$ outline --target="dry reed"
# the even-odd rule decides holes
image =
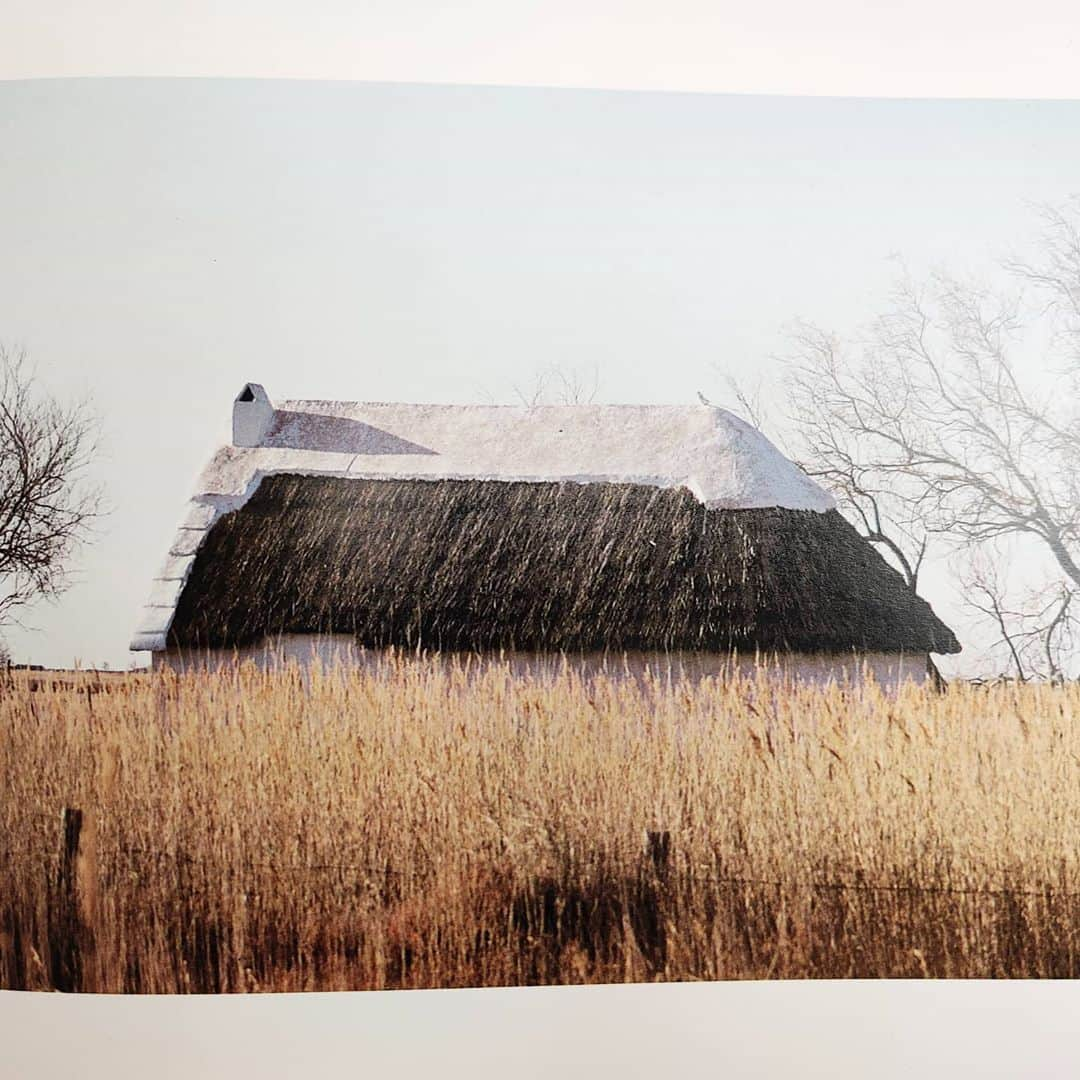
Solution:
[[[891,697],[875,689],[781,687],[766,674],[697,684],[515,677],[498,664],[471,671],[437,662],[390,660],[377,672],[254,670],[58,680],[14,676],[0,698],[0,986],[136,992],[300,990],[779,977],[1075,977],[1080,975],[1080,869],[1074,822],[1080,819],[1080,686],[954,686],[944,696],[910,685]],[[72,974],[55,887],[64,806],[81,807],[92,827],[82,859],[83,909],[93,944]]]

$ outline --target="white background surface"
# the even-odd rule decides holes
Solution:
[[[919,1077],[1061,1077],[1076,1074],[1080,1061],[1080,992],[1075,984],[970,983],[847,983],[494,991],[240,999],[65,999],[50,995],[0,995],[0,1077],[7,1078],[306,1077],[341,1075],[448,1077],[556,1076]],[[466,4],[372,3],[65,3],[0,1],[0,76],[10,78],[69,75],[254,75],[903,96],[1080,97],[1076,5],[1067,2],[865,4],[856,0],[757,4],[500,2]],[[0,171],[11,166],[0,141]]]
[[[0,1072],[5,1079],[200,1080],[211,1077],[306,1080],[332,1076],[434,1078],[441,1080],[516,1077],[526,1080],[611,1077],[619,1080],[692,1077],[884,1080],[937,1077],[991,1080],[1063,1080],[1076,1075],[1077,995],[1071,984],[998,982],[848,982],[753,983],[217,997],[67,997],[29,994],[0,996],[3,1049]]]
[[[749,4],[722,0],[478,0],[313,0],[188,0],[184,2],[104,0],[7,0],[0,54],[4,77],[131,75],[195,75],[447,82],[797,94],[1000,97],[1071,97],[1077,95],[1077,12],[1071,0],[909,0],[905,3],[869,3],[864,0],[760,0]]]

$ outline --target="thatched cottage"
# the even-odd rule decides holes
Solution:
[[[719,407],[695,406],[458,406],[306,401],[271,402],[261,385],[247,384],[233,403],[233,443],[220,449],[205,468],[153,588],[131,647],[152,653],[155,665],[295,655],[358,661],[387,646],[444,653],[498,654],[535,665],[560,657],[619,668],[674,664],[690,671],[716,671],[733,657],[774,656],[793,672],[818,678],[869,666],[881,680],[925,676],[928,654],[958,652],[957,638],[836,510],[833,499],[751,426]]]

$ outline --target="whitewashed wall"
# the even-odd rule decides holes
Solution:
[[[515,674],[543,677],[554,675],[567,663],[582,675],[603,674],[641,679],[648,674],[694,681],[730,670],[733,664],[746,672],[755,665],[754,657],[731,658],[703,652],[635,652],[615,654],[592,653],[564,656],[557,654],[512,653],[480,655],[445,654],[442,658],[447,664],[508,664]],[[227,666],[239,662],[254,662],[259,668],[274,669],[294,662],[304,666],[316,659],[326,666],[361,666],[375,670],[387,655],[381,650],[365,650],[347,635],[314,636],[291,634],[236,649],[217,649],[200,651],[172,649],[153,654],[153,668],[168,666],[178,670]],[[881,686],[893,687],[906,680],[922,683],[927,679],[927,654],[868,653],[857,657],[826,654],[788,654],[769,659],[779,675],[808,683],[858,680],[868,671]]]

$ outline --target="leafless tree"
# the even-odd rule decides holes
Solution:
[[[930,541],[973,551],[1003,540],[1024,539],[1047,555],[1057,574],[1038,597],[1027,597],[1022,607],[982,571],[968,581],[983,613],[997,622],[1004,642],[1024,643],[1013,665],[1021,669],[1032,642],[1042,641],[1047,656],[1042,668],[1053,677],[1061,676],[1061,649],[1071,640],[1072,596],[1080,586],[1080,200],[1043,211],[1044,230],[1035,260],[1009,259],[1010,288],[1002,292],[940,272],[919,284],[903,271],[886,308],[857,340],[847,341],[806,322],[793,328],[794,353],[787,374],[788,401],[803,468],[829,486],[869,539],[887,549],[913,591]]]
[[[39,599],[58,595],[66,585],[69,559],[77,543],[84,538],[100,507],[100,493],[89,481],[86,473],[96,445],[97,423],[85,401],[66,406],[45,392],[36,378],[23,351],[0,346],[0,626],[14,622],[18,610]]]
[[[558,363],[553,363],[535,373],[532,383],[528,387],[515,386],[515,392],[521,403],[529,407],[545,404],[590,404],[595,401],[599,388],[599,370],[594,366],[587,374],[578,369],[569,369]]]
[[[1005,658],[1005,668],[998,677],[1027,681],[1033,678],[1061,681],[1068,676],[1080,635],[1080,613],[1076,602],[1077,590],[1058,578],[1046,580],[1039,586],[1021,591],[1010,585],[1001,560],[992,552],[977,550],[959,574],[967,606],[985,617],[994,628],[997,641],[995,651]]]

